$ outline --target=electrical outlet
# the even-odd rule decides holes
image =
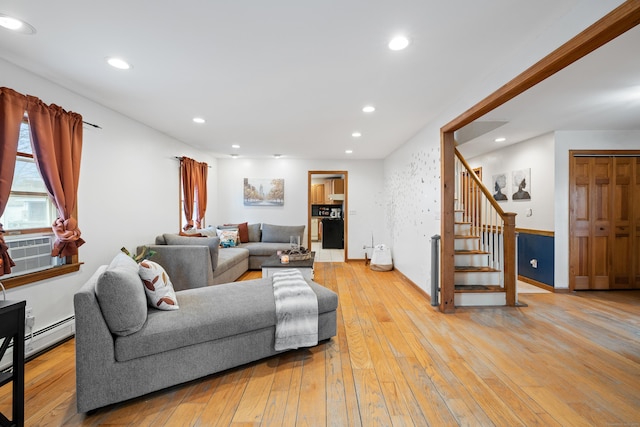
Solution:
[[[26,317],[25,322],[25,327],[29,329],[31,329],[34,327],[35,321],[35,317],[31,316],[30,317]]]
[[[25,310],[25,317],[33,317],[33,311],[32,307],[26,307]]]

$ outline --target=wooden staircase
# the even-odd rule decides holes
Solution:
[[[450,179],[454,205],[452,210],[445,209],[443,215],[451,215],[443,223],[440,306],[440,311],[451,312],[461,306],[517,306],[516,283],[516,253],[515,214],[504,212],[480,179],[458,151],[454,149],[453,175]]]
[[[454,300],[456,306],[506,306],[506,294],[502,278],[502,271],[498,269],[491,252],[482,249],[482,236],[473,233],[472,222],[464,221],[465,210],[455,210],[455,239],[454,248],[455,270],[454,277],[455,293]]]

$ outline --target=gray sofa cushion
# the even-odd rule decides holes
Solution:
[[[243,248],[235,247],[231,247],[229,248],[222,248],[219,250],[218,265],[218,269],[224,271],[230,268],[234,265],[248,258],[250,254],[249,251]]]
[[[189,237],[166,233],[162,235],[167,245],[180,245],[203,246],[208,246],[211,258],[212,269],[214,270],[218,267],[218,262],[220,239],[217,237]]]
[[[138,274],[138,264],[130,257],[120,252],[112,261],[105,271],[97,279],[95,294],[106,323],[113,334],[124,336],[132,334],[140,330],[147,319],[147,301],[142,282]]]
[[[248,224],[249,242],[260,242],[261,240],[261,224],[257,223],[259,224]]]
[[[148,321],[142,329],[134,335],[117,338],[115,344],[115,357],[120,362],[214,340],[233,336],[275,326],[276,321],[274,296],[270,278],[237,282],[176,292],[180,303],[180,310],[170,311],[149,311]],[[308,282],[318,297],[318,310],[319,314],[336,310],[339,301],[336,293],[313,282]]]
[[[289,242],[288,240],[287,243],[271,243],[257,242],[241,243],[238,247],[246,249],[249,251],[249,255],[253,257],[256,256],[270,256],[276,254],[278,250],[283,250],[283,251],[291,249]]]
[[[267,224],[262,224],[262,242],[279,243],[290,243],[290,236],[299,236],[302,243],[303,240],[303,234],[305,229],[305,225],[297,226],[287,226]]]

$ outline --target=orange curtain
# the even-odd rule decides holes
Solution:
[[[37,98],[28,95],[27,113],[30,124],[32,142],[35,161],[42,176],[50,196],[57,207],[58,217],[53,223],[52,228],[56,236],[52,256],[70,256],[78,254],[78,247],[85,243],[81,237],[81,233],[76,220],[72,215],[76,208],[82,146],[82,118],[80,114],[67,112],[57,105],[47,105]]]
[[[183,193],[183,209],[187,222],[183,228],[184,230],[188,230],[194,227],[194,202],[197,202],[197,206],[195,222],[196,228],[201,228],[206,210],[207,200],[207,187],[208,167],[207,163],[202,162],[198,162],[191,158],[181,157],[181,169]]]
[[[0,87],[0,136],[1,140],[0,157],[0,216],[4,212],[9,198],[14,174],[20,128],[21,123],[23,119],[27,104],[26,97],[8,88]],[[0,222],[0,276],[11,273],[11,269],[15,264],[9,256],[8,249],[3,237],[4,231]]]
[[[196,171],[195,164],[198,163],[194,160],[186,157],[181,157],[181,169],[183,193],[183,208],[185,217],[187,222],[182,229],[187,230],[193,228],[193,214],[194,196],[196,185]]]
[[[201,228],[203,224],[205,214],[207,205],[207,187],[208,167],[207,163],[202,162],[197,164],[198,172],[198,178],[196,186],[197,194],[197,203],[196,224],[197,228]]]

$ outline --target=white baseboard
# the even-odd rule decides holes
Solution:
[[[33,338],[30,334],[25,337],[25,359],[32,355],[36,354],[75,334],[75,317],[71,316],[45,328],[33,332]],[[13,342],[0,362],[0,370],[4,370],[12,366],[13,360]]]

